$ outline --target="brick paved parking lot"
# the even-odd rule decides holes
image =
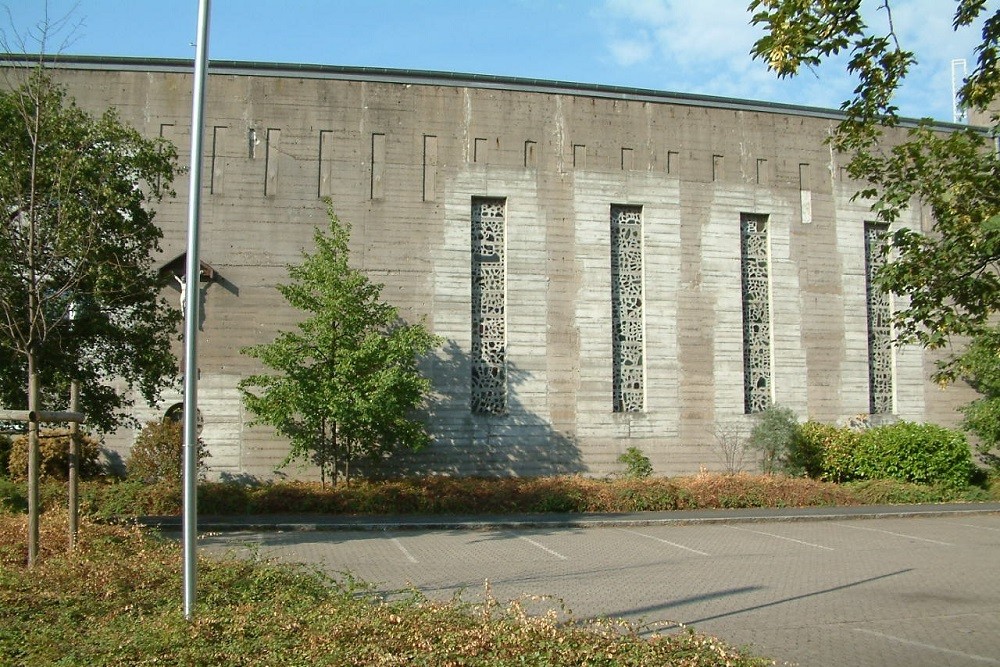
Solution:
[[[1000,514],[977,514],[966,516],[812,521],[550,529],[248,532],[208,535],[199,541],[204,552],[245,554],[250,546],[264,556],[318,566],[331,573],[348,571],[386,592],[414,585],[431,598],[449,598],[459,592],[469,601],[481,600],[486,579],[498,600],[547,594],[563,602],[576,617],[621,616],[650,626],[676,621],[779,660],[778,664],[812,665],[947,666],[1000,665]]]

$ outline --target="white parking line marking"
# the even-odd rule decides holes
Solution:
[[[911,535],[893,532],[880,529],[858,526],[850,524],[837,523],[838,526],[886,534],[935,544],[946,546],[955,546],[954,544],[927,538],[923,538]]]
[[[772,533],[729,525],[730,528],[747,532],[755,533],[761,535],[767,536],[792,542],[829,551],[834,551],[835,549],[826,546],[808,542]]]
[[[654,540],[674,547],[680,549],[704,556],[710,556],[710,554],[672,542],[650,535],[636,531],[624,529],[618,529],[622,532],[628,533]]]
[[[521,539],[558,558],[562,560],[567,560],[567,558],[555,551],[550,549],[539,543],[525,536],[517,536]]]
[[[406,548],[401,542],[398,538],[392,538],[391,540],[399,549],[405,556],[409,562],[414,563],[418,563],[418,561]]]
[[[901,638],[862,628],[855,628],[854,631],[871,635],[923,649],[935,651],[961,657],[988,664],[1000,665],[1000,661],[989,657],[977,655],[940,647],[929,644]]]

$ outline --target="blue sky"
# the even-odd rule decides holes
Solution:
[[[782,82],[747,55],[758,32],[750,26],[746,0],[281,0],[213,0],[209,57],[214,59],[384,67],[488,74],[624,86],[837,108],[855,86],[838,64]],[[49,36],[47,51],[69,54],[193,58],[198,0],[0,0],[0,24],[9,50],[37,52],[37,28],[47,17],[59,27]],[[978,28],[956,34],[949,25],[954,3],[944,0],[895,0],[892,17],[905,47],[916,51],[920,61],[898,101],[904,115],[951,120],[951,59],[967,58],[971,68]],[[885,17],[875,0],[863,0],[870,25],[884,27]],[[987,3],[994,11],[999,0]]]

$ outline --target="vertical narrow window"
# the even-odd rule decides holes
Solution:
[[[763,412],[771,403],[771,327],[768,219],[767,215],[741,214],[741,244],[743,323],[744,389],[745,413]]]
[[[723,180],[724,170],[724,156],[716,154],[712,156],[712,182]]]
[[[248,152],[247,157],[252,160],[256,158],[256,149],[257,143],[256,130],[253,128],[248,128],[247,139],[248,143],[247,144]]]
[[[667,174],[676,175],[679,171],[679,152],[675,151],[667,151],[667,157],[666,170]]]
[[[472,291],[471,317],[472,329],[471,388],[471,408],[474,413],[502,415],[507,413],[506,330],[506,308],[505,219],[506,200],[502,198],[483,198],[473,197],[471,219]]]
[[[644,408],[644,349],[642,211],[642,206],[611,205],[611,280],[612,336],[613,410],[617,412],[641,412]]]
[[[579,144],[573,144],[573,167],[582,169],[586,167],[586,146]]]
[[[893,410],[893,372],[891,314],[890,296],[875,284],[875,277],[878,271],[885,263],[885,256],[883,246],[888,229],[886,225],[866,221],[864,228],[865,234],[866,289],[868,332],[869,384],[869,409],[872,414],[891,414]]]

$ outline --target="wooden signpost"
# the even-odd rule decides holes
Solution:
[[[0,410],[0,420],[27,422],[29,431],[37,434],[39,423],[70,423],[71,441],[69,456],[69,477],[70,483],[69,496],[70,546],[75,546],[77,527],[78,503],[75,485],[78,479],[79,456],[77,438],[79,424],[85,422],[85,415],[77,410],[79,390],[78,384],[74,382],[71,391],[71,411],[15,410]],[[39,529],[38,482],[36,469],[34,479],[29,475],[28,485],[29,505],[28,565],[33,566],[37,556]],[[37,437],[33,443],[29,435],[29,448],[33,444],[37,448]],[[33,455],[29,451],[29,458]]]

